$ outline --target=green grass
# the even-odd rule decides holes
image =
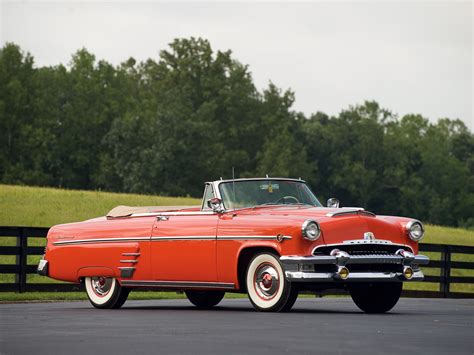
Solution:
[[[201,201],[197,199],[184,197],[183,198],[165,197],[150,195],[124,194],[92,191],[71,190],[20,186],[0,185],[0,226],[23,226],[48,227],[57,224],[80,221],[104,215],[112,208],[119,205],[140,206],[163,205],[199,205]]]
[[[474,246],[474,230],[470,230],[458,228],[440,226],[432,225],[425,225],[426,232],[425,236],[421,243],[447,244],[458,245]]]
[[[59,301],[83,301],[87,300],[86,292],[28,292],[24,293],[8,292],[0,293],[0,302],[39,301],[48,301],[52,300]],[[185,295],[181,293],[171,292],[159,292],[135,291],[130,294],[128,299],[133,300],[163,299],[178,299],[185,298]]]
[[[89,191],[85,191],[6,185],[0,185],[0,226],[22,226],[49,227],[56,224],[74,222],[105,215],[112,208],[118,205],[142,206],[157,205],[199,205],[201,200],[185,197],[181,198]],[[424,243],[450,244],[474,246],[474,231],[456,228],[427,225]],[[34,292],[21,294],[0,292],[0,301],[57,300],[86,300],[85,294],[76,292],[68,293],[44,293]],[[135,299],[156,299],[184,297],[175,293],[157,292],[132,292],[130,298]],[[437,290],[440,285],[428,283],[405,283],[405,289],[432,290]],[[46,283],[59,282],[38,275],[28,275],[28,283]],[[474,284],[452,284],[452,290],[474,292]],[[474,276],[474,272],[470,270],[452,270],[452,276]],[[453,254],[453,260],[474,261],[474,255]],[[41,238],[29,238],[29,246],[44,246],[45,240]],[[15,256],[0,256],[0,264],[15,264]],[[0,238],[0,245],[16,245],[16,238]],[[5,283],[14,282],[14,275],[0,274],[0,282]],[[439,275],[440,269],[424,268],[426,275]],[[28,264],[35,265],[39,262],[40,256],[28,256]],[[439,253],[425,253],[433,260],[439,260]]]

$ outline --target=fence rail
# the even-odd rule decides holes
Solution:
[[[44,246],[29,246],[29,238],[45,238],[49,228],[33,227],[0,227],[0,274],[15,274],[15,281],[11,283],[0,282],[0,292],[11,291],[16,292],[45,291],[57,291],[66,292],[84,290],[82,285],[63,283],[33,283],[27,282],[27,275],[36,273],[37,265],[28,264],[28,256],[44,254]],[[408,297],[464,298],[474,298],[474,292],[454,292],[450,289],[452,284],[474,284],[474,276],[452,276],[452,269],[474,270],[474,262],[468,261],[453,261],[452,254],[474,255],[474,247],[470,246],[435,244],[420,244],[420,251],[440,253],[440,260],[430,260],[429,265],[424,266],[423,269],[435,268],[440,270],[439,276],[425,276],[425,282],[438,283],[439,291],[413,290],[405,290],[403,294]],[[11,237],[16,238],[16,245],[5,246],[4,240]],[[15,256],[15,263],[4,264],[5,256]],[[340,294],[340,291],[329,291],[322,294]],[[474,260],[473,256],[470,260]]]

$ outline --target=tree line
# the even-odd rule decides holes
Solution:
[[[175,39],[157,58],[139,62],[131,58],[116,66],[96,57],[84,48],[76,52],[67,66],[36,67],[32,56],[13,43],[6,44],[0,50],[0,182],[4,183],[181,196],[202,196],[203,182],[231,176],[233,166],[239,177],[264,176],[303,177],[322,201],[333,196],[340,198],[343,206],[362,206],[377,213],[411,216],[435,224],[474,227],[474,137],[462,121],[443,118],[433,124],[420,114],[409,114],[401,117],[371,101],[347,108],[334,117],[321,112],[308,116],[291,109],[295,98],[293,91],[280,89],[271,82],[263,91],[256,88],[249,68],[232,57],[231,51],[213,51],[209,42],[201,38]]]

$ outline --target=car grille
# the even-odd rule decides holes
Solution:
[[[370,244],[363,243],[359,244],[342,244],[325,246],[319,247],[314,250],[314,255],[330,255],[331,251],[335,249],[338,249],[346,252],[350,255],[358,256],[369,255],[395,255],[396,251],[400,249],[411,251],[409,247],[405,246],[390,244]]]

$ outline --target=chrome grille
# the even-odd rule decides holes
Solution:
[[[359,256],[372,255],[394,255],[394,253],[390,253],[389,251],[385,250],[372,250],[374,251],[366,250],[353,250],[351,251],[346,251],[351,255]],[[341,249],[339,250],[343,250],[345,249]]]
[[[386,244],[376,243],[344,243],[340,244],[328,245],[315,248],[313,255],[330,255],[332,250],[337,249],[346,252],[350,255],[356,256],[377,255],[385,256],[390,255],[396,255],[396,250],[403,249],[411,252],[412,250],[407,246],[402,245],[385,243]]]

